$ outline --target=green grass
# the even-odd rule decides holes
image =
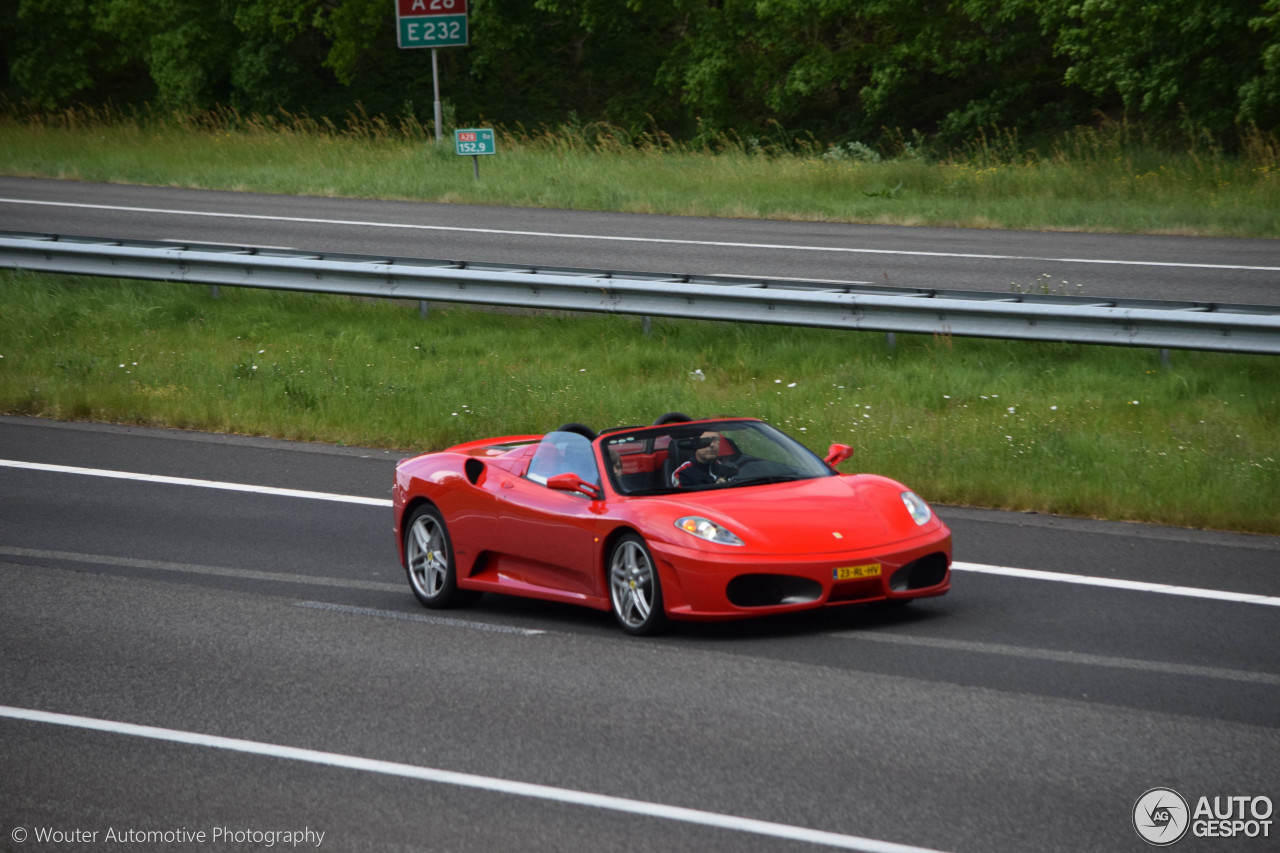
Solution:
[[[891,351],[882,335],[660,320],[646,338],[637,319],[436,310],[424,321],[411,306],[307,295],[205,288],[5,273],[0,274],[0,411],[58,418],[136,423],[416,450],[435,449],[478,436],[542,431],[573,419],[601,426],[647,422],[667,410],[763,416],[822,452],[831,441],[855,445],[854,468],[896,476],[936,501],[1280,534],[1277,427],[1280,375],[1272,358],[1177,352],[1167,372],[1152,351],[902,336]],[[31,112],[8,105],[0,118],[0,174],[269,192],[698,215],[902,224],[1277,237],[1280,229],[1280,143],[1271,135],[1246,129],[1233,156],[1197,137],[1171,152],[1123,123],[1079,130],[1037,147],[995,131],[953,152],[927,152],[921,140],[899,136],[885,148],[725,139],[712,148],[683,146],[656,132],[634,139],[604,125],[499,132],[498,155],[481,160],[481,182],[474,181],[470,161],[434,144],[418,124],[359,118],[341,128],[296,117],[248,118],[234,114],[129,116],[91,111]]]
[[[892,350],[880,334],[688,321],[656,321],[646,337],[639,319],[433,309],[424,320],[414,305],[222,287],[216,300],[208,287],[5,272],[0,275],[0,411],[54,418],[143,424],[414,450],[436,449],[479,436],[545,431],[571,419],[602,427],[649,422],[664,411],[762,416],[822,453],[831,441],[853,444],[857,454],[843,469],[873,471],[902,479],[932,501],[1279,534],[1280,373],[1273,358],[1175,351],[1168,371],[1149,350],[900,336]]]
[[[1154,144],[1125,124],[1080,129],[1036,148],[1007,133],[981,137],[960,150],[926,155],[922,142],[899,139],[880,150],[854,145],[831,147],[804,140],[775,144],[726,139],[712,149],[681,145],[658,133],[630,139],[608,126],[567,127],[533,132],[498,129],[498,154],[481,159],[481,181],[474,181],[471,158],[454,156],[451,141],[438,147],[419,124],[359,118],[341,128],[296,117],[245,118],[231,112],[194,116],[129,116],[81,110],[29,114],[11,105],[0,117],[0,174],[262,192],[710,216],[891,224],[1280,237],[1280,143],[1270,134],[1246,130],[1237,156],[1192,138],[1176,152]]]

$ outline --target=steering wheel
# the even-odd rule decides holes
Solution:
[[[715,476],[717,480],[730,480],[737,476],[739,472],[740,463],[737,458],[725,457],[717,457],[709,466],[711,473]]]

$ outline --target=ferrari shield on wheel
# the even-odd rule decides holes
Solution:
[[[414,594],[423,605],[433,608],[443,608],[463,603],[474,595],[458,590],[456,583],[456,571],[451,542],[443,519],[434,507],[423,506],[414,511],[405,529],[405,556],[408,578]]]
[[[659,630],[665,622],[660,584],[654,562],[642,539],[634,534],[627,534],[618,540],[611,552],[608,565],[610,594],[612,612],[622,628],[629,633],[637,635],[651,634]]]

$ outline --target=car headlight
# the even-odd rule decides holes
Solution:
[[[708,541],[726,545],[743,546],[742,540],[729,530],[703,517],[682,517],[675,522],[675,526],[687,533]]]
[[[901,493],[901,498],[909,513],[917,525],[924,525],[931,519],[933,514],[927,503],[912,491],[905,491]]]

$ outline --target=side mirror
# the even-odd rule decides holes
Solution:
[[[828,453],[824,460],[827,465],[834,468],[851,457],[853,454],[853,448],[844,444],[834,443],[829,446]]]
[[[567,472],[550,477],[546,481],[547,487],[553,490],[578,493],[584,494],[594,500],[599,499],[600,489],[596,485],[582,480],[576,473]]]

